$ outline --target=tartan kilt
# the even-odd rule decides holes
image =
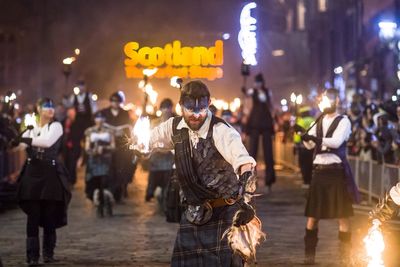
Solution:
[[[226,236],[222,241],[222,235],[232,224],[234,214],[238,209],[238,205],[236,205],[214,208],[210,221],[203,225],[198,226],[190,223],[183,214],[174,247],[171,263],[171,267],[240,267],[244,266],[242,258],[238,255],[234,255],[228,244]]]

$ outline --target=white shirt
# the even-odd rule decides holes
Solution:
[[[236,173],[238,174],[240,166],[250,163],[254,166],[256,165],[256,161],[249,155],[241,140],[240,134],[232,127],[227,126],[223,123],[219,123],[213,126],[213,136],[214,143],[218,151],[227,162],[231,164]],[[162,143],[164,149],[173,149],[174,147],[172,139],[173,131],[172,127],[173,125],[173,118],[171,118],[156,127],[151,131],[150,144],[151,147],[156,147],[158,143]],[[206,139],[210,124],[212,115],[210,111],[208,112],[206,120],[198,131],[192,131],[183,119],[180,122],[177,126],[177,129],[188,128],[191,143],[194,149],[197,149],[197,145],[199,138]]]
[[[50,126],[49,127],[47,123],[42,127],[37,126],[33,129],[31,130],[27,130],[23,135],[23,137],[30,138],[32,138],[32,146],[40,147],[45,148],[51,147],[62,135],[63,133],[63,128],[61,124],[61,123],[55,121],[50,124]]]
[[[95,101],[94,101],[92,97],[92,93],[89,92],[87,95],[88,99],[89,97],[89,101],[92,111],[92,113],[95,113],[97,110],[97,105]],[[85,99],[86,93],[84,93],[76,95],[78,103],[82,105]],[[74,106],[75,94],[72,94],[69,99],[69,107],[73,107]]]
[[[347,116],[343,116],[332,136],[329,138],[323,137],[322,142],[322,151],[328,148],[339,148],[342,143],[348,140],[351,133],[351,123]],[[313,164],[319,164],[326,165],[336,163],[341,163],[340,159],[337,155],[330,153],[324,153],[322,154],[318,154],[315,158]],[[322,123],[323,136],[325,136],[330,126],[334,120],[340,114],[336,114],[338,115],[332,117],[324,116]],[[315,143],[311,141],[307,142],[303,142],[307,149],[311,149],[315,147]],[[309,135],[316,136],[316,130],[317,126],[315,125],[309,130]]]

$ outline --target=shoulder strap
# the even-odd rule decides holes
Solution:
[[[332,137],[334,132],[338,126],[338,125],[343,118],[343,117],[344,116],[341,115],[337,116],[331,124],[329,128],[325,137]]]
[[[321,118],[318,122],[316,126],[316,136],[322,138],[323,136],[323,129],[322,124],[323,126],[323,120],[325,116]]]
[[[175,117],[173,118],[173,122],[172,127],[173,135],[177,135],[178,133],[177,127],[180,122],[182,119],[182,117],[180,116]]]

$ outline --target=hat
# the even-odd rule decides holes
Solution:
[[[259,82],[264,83],[265,82],[263,77],[262,73],[260,73],[256,75],[255,78],[255,82]]]
[[[160,109],[166,109],[171,108],[173,107],[173,103],[171,99],[167,98],[165,99],[163,99],[160,104]]]
[[[116,92],[115,92],[111,95],[109,99],[111,100],[109,101],[116,101],[120,103],[123,103],[125,100],[125,96],[123,92],[122,91],[118,91]]]

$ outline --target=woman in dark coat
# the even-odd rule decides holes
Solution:
[[[21,208],[27,215],[27,231],[26,250],[27,262],[29,266],[34,266],[38,265],[40,256],[39,227],[43,227],[43,234],[42,253],[44,263],[50,263],[56,261],[54,258],[54,250],[56,243],[56,229],[67,224],[67,207],[71,197],[68,181],[67,173],[64,167],[57,159],[58,153],[62,140],[63,130],[62,126],[59,122],[53,121],[54,115],[54,106],[52,100],[45,98],[38,101],[39,122],[37,126],[29,127],[22,136],[19,141],[28,145],[27,148],[27,159],[19,179],[17,197]]]

